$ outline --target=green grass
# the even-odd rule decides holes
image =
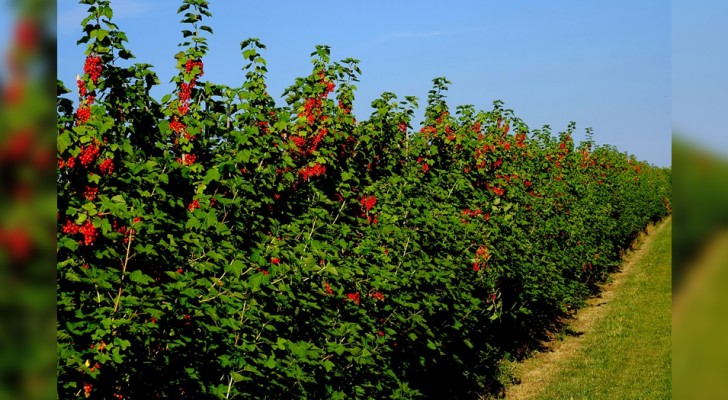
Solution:
[[[590,330],[584,333],[583,342],[575,354],[562,360],[548,382],[534,398],[543,399],[671,399],[671,273],[672,223],[671,219],[659,225],[643,243],[639,250],[632,255],[634,262],[621,285],[615,289],[614,298],[603,307],[608,307],[603,317],[596,321]]]
[[[685,270],[683,284],[675,294],[673,308],[673,395],[675,399],[725,399],[728,392],[728,361],[728,345],[726,345],[726,332],[728,332],[728,290],[728,231],[723,231],[710,238],[703,238],[706,246],[696,259],[693,259]]]

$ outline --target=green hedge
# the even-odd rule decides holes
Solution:
[[[641,162],[610,147],[572,140],[574,125],[555,136],[546,128],[534,131],[497,101],[489,112],[462,105],[451,111],[444,98],[449,81],[437,77],[428,97],[422,130],[412,131],[416,99],[385,93],[371,104],[375,110],[368,120],[356,121],[351,109],[359,70],[355,59],[331,62],[328,48],[320,45],[312,55],[313,71],[286,90],[287,105],[278,107],[266,91],[262,44],[254,39],[241,42],[247,80],[240,89],[203,81],[206,46],[202,18],[210,17],[205,0],[184,0],[180,12],[190,28],[178,60],[175,92],[157,101],[148,92],[159,81],[149,65],[116,66],[116,57],[129,58],[123,33],[112,22],[109,1],[88,1],[90,15],[83,23],[88,52],[78,106],[58,97],[58,389],[60,398],[419,398],[466,398],[499,390],[505,378],[500,371],[503,360],[517,357],[563,318],[573,313],[619,263],[619,254],[646,225],[669,214],[670,171]],[[59,95],[68,92],[59,81]]]

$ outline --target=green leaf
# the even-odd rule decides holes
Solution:
[[[245,266],[243,262],[239,260],[233,260],[225,269],[227,273],[228,272],[232,274],[232,276],[240,276]]]
[[[136,270],[129,274],[129,278],[132,282],[144,285],[150,283],[154,282],[154,279],[147,275],[146,275],[139,270]]]
[[[326,360],[323,364],[324,367],[327,373],[332,371],[331,370],[335,367],[335,364],[329,360]]]
[[[101,29],[99,29],[95,32],[97,32],[97,40],[101,41],[107,37],[109,33],[107,30]]]
[[[77,241],[71,238],[66,236],[67,237],[63,237],[57,242],[59,243],[59,247],[64,247],[74,251],[78,249],[79,245]]]
[[[240,382],[241,381],[245,379],[246,378],[242,375],[234,371],[232,371],[231,370],[230,375],[234,383]]]
[[[221,176],[219,170],[216,168],[212,168],[210,169],[209,169],[203,181],[205,184],[209,184],[213,181],[217,181],[220,180]]]
[[[97,214],[97,211],[95,203],[90,202],[83,204],[82,208],[88,212],[88,214],[92,216]]]
[[[190,216],[185,225],[186,229],[197,229],[201,227],[201,224],[199,219],[194,216]]]
[[[69,131],[65,130],[57,137],[57,149],[59,153],[64,153],[68,147],[72,144],[72,142]]]
[[[252,291],[255,292],[260,290],[260,286],[264,276],[262,273],[254,273],[248,281]]]
[[[126,200],[124,198],[121,194],[116,194],[118,195],[114,195],[111,199],[112,202],[118,204],[126,204]]]

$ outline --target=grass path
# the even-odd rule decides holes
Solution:
[[[613,281],[605,287],[601,296],[590,300],[588,306],[579,312],[567,331],[573,333],[563,340],[550,343],[551,351],[537,354],[532,358],[516,366],[515,373],[522,383],[511,387],[506,391],[506,399],[671,399],[671,304],[672,222],[670,218],[649,229],[647,235],[638,239],[635,250],[626,255],[622,270],[613,276]]]
[[[711,238],[706,238],[705,245],[701,252],[685,269],[682,286],[673,295],[673,399],[725,399],[728,392],[728,346],[725,339],[728,331],[728,290],[728,230],[724,230]]]

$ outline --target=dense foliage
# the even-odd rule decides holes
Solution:
[[[548,129],[532,130],[498,101],[490,112],[463,105],[451,111],[444,97],[449,81],[435,78],[420,131],[412,131],[416,99],[385,93],[373,103],[374,112],[366,121],[357,121],[351,111],[359,69],[355,60],[330,61],[328,47],[318,46],[312,55],[313,71],[286,90],[287,105],[279,107],[266,91],[263,46],[256,38],[241,43],[246,81],[239,89],[204,80],[205,36],[213,30],[201,23],[210,15],[205,0],[184,0],[180,9],[186,29],[177,62],[176,91],[157,102],[148,92],[159,81],[148,64],[119,67],[118,59],[132,58],[107,0],[83,0],[90,7],[81,42],[88,45],[77,105],[58,97],[58,389],[60,398],[432,398],[468,398],[500,388],[501,364],[573,312],[619,262],[619,254],[643,227],[669,213],[670,171],[639,162],[609,146],[572,140],[574,126],[554,137]],[[68,92],[59,81],[59,95]]]
[[[673,164],[677,166],[679,172],[674,178],[675,186],[681,188],[674,196],[673,203],[677,209],[675,222],[680,228],[674,230],[673,279],[673,290],[677,292],[682,286],[684,274],[719,232],[728,226],[728,210],[725,206],[728,202],[728,189],[724,183],[728,181],[728,164],[725,158],[692,144],[679,136],[673,136]]]

